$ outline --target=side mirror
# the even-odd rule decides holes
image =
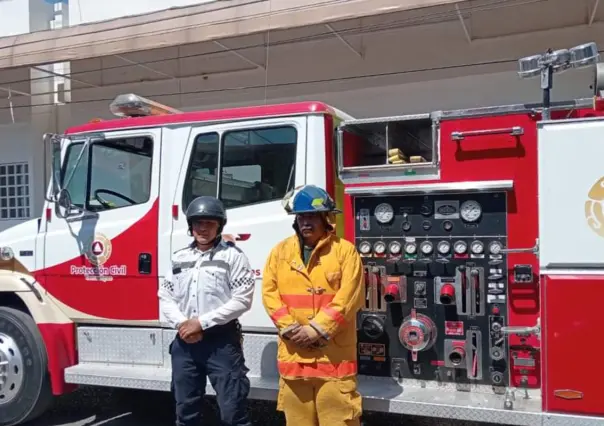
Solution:
[[[51,167],[50,190],[50,197],[46,200],[52,202],[57,201],[60,190],[61,158],[61,136],[56,134],[46,133],[43,137],[45,157],[45,165],[47,164],[46,155],[46,146],[50,144],[51,156]]]
[[[64,219],[71,215],[73,206],[71,197],[69,191],[66,189],[60,189],[57,194],[56,199],[57,206],[56,207],[56,213],[59,218]]]

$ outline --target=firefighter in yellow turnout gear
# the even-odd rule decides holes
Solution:
[[[333,214],[339,213],[327,192],[315,186],[308,185],[291,191],[284,197],[283,206],[289,214],[295,215],[294,227],[296,234],[282,241],[272,249],[263,273],[263,302],[266,310],[279,331],[278,352],[278,368],[280,379],[277,409],[284,412],[288,426],[359,426],[363,400],[357,390],[356,314],[364,302],[365,286],[361,260],[353,244],[336,236],[330,223]]]

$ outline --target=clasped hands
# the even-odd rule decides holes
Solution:
[[[284,335],[284,337],[296,345],[300,347],[308,349],[317,347],[321,346],[323,338],[312,326],[308,325],[298,325],[298,326]]]
[[[191,344],[196,343],[202,340],[203,335],[203,331],[200,323],[197,318],[191,318],[180,323],[178,327],[178,333],[180,338],[187,343]]]

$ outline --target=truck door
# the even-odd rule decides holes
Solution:
[[[305,183],[306,145],[306,117],[286,118],[276,118],[215,125],[194,127],[191,134],[184,163],[173,202],[178,212],[174,220],[172,243],[172,251],[178,250],[191,242],[184,213],[188,205],[194,198],[204,195],[219,196],[227,208],[228,222],[224,232],[233,236],[238,247],[245,252],[257,277],[253,307],[242,319],[243,329],[274,331],[274,326],[264,311],[261,298],[261,276],[269,251],[281,240],[292,235],[293,218],[285,214],[280,202],[288,190]]]
[[[548,411],[604,415],[601,386],[604,379],[602,368],[592,368],[579,375],[573,368],[578,362],[581,366],[599,365],[601,357],[597,342],[601,335],[602,301],[604,297],[604,169],[601,162],[604,157],[604,118],[585,118],[545,122],[539,125],[538,133],[539,225],[539,252],[542,304],[543,384],[544,408]]]
[[[82,321],[105,319],[119,321],[158,320],[157,286],[158,206],[161,135],[161,129],[110,132],[86,146],[84,137],[73,136],[73,143],[63,146],[62,187],[67,189],[71,198],[71,212],[64,219],[57,215],[64,210],[55,203],[48,204],[52,207],[47,213],[42,279],[48,292],[62,304],[72,318]]]

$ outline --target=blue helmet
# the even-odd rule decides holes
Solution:
[[[337,207],[334,201],[326,191],[314,185],[306,185],[294,189],[288,192],[282,200],[282,204],[287,213],[292,215],[306,213],[318,213],[323,212],[342,213]]]

